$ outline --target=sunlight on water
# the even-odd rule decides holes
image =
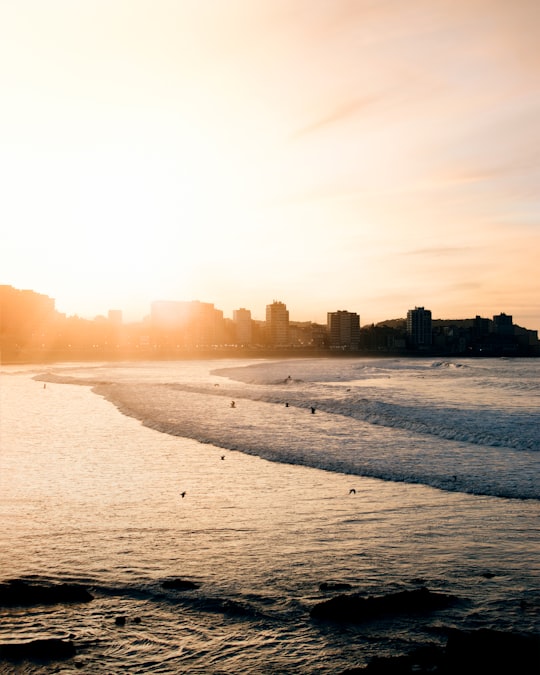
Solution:
[[[29,374],[1,376],[1,517],[0,580],[30,575],[54,582],[76,581],[89,585],[97,599],[85,606],[0,610],[2,641],[47,635],[64,637],[72,633],[80,648],[80,660],[90,672],[209,672],[213,671],[334,673],[378,653],[399,649],[403,638],[424,640],[435,625],[495,626],[503,630],[537,630],[538,574],[538,502],[473,495],[278,462],[147,428],[83,386],[31,380]],[[267,444],[288,463],[293,453],[308,452],[310,443],[324,460],[325,447],[338,460],[332,444],[349,438],[352,429],[394,449],[396,434],[405,442],[406,430],[371,429],[368,421],[347,420],[337,428],[334,416],[319,409],[311,416],[308,407],[269,403],[267,394],[255,396],[252,385],[237,384],[237,407],[231,410],[229,382],[197,364],[189,364],[182,376],[196,391],[178,388],[182,366],[130,368],[72,369],[69,373],[111,383],[98,388],[125,405],[142,405],[161,430],[167,424],[179,435],[183,425],[195,424],[198,433],[205,415],[208,427],[227,432],[245,451],[263,452],[262,423],[267,422]],[[396,621],[388,630],[378,626],[362,628],[363,640],[351,639],[352,633],[312,624],[308,609],[322,597],[318,587],[322,581],[349,583],[355,591],[377,594],[412,586],[420,580],[431,588],[456,594],[467,602],[416,624]],[[186,593],[163,590],[161,580],[177,576],[200,583],[200,588]],[[113,625],[118,613],[129,618],[124,630]]]

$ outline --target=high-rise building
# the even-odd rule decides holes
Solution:
[[[420,347],[430,346],[432,343],[432,315],[430,310],[427,310],[422,307],[416,307],[407,312],[407,334],[412,345]]]
[[[331,348],[351,349],[355,350],[359,348],[360,338],[360,318],[357,313],[344,310],[327,313],[327,325],[329,337],[329,343]]]
[[[266,324],[267,338],[269,343],[274,346],[287,346],[290,344],[289,331],[289,313],[284,303],[274,300],[272,304],[266,306]]]
[[[233,321],[235,325],[235,336],[238,345],[248,345],[252,343],[252,322],[250,310],[242,308],[233,311]]]
[[[512,315],[506,315],[505,313],[501,313],[501,314],[493,316],[493,329],[496,334],[501,335],[514,335],[513,319]]]
[[[45,295],[29,290],[20,290],[8,285],[0,285],[0,349],[13,346],[22,347],[40,348],[45,344],[58,314],[55,309],[55,300]]]
[[[191,301],[191,317],[188,343],[198,347],[222,344],[224,339],[224,329],[223,312],[215,308],[212,303],[205,303],[198,301]]]
[[[166,338],[168,343],[190,347],[198,347],[222,344],[224,337],[223,312],[215,308],[213,304],[196,301],[154,301],[151,306],[151,321],[153,329],[160,335],[162,340]]]

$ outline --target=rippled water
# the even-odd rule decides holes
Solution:
[[[3,368],[1,384],[0,511],[3,525],[0,552],[0,580],[22,577],[47,582],[75,581],[89,586],[96,600],[85,605],[0,609],[0,642],[72,634],[78,651],[77,659],[57,665],[1,664],[8,672],[72,672],[128,673],[335,673],[366,662],[372,654],[399,653],[412,644],[443,641],[443,627],[491,627],[522,632],[537,632],[540,593],[538,518],[538,368],[535,362],[485,361],[441,364],[425,361],[325,360],[274,362],[199,362],[56,367],[38,381],[36,369]],[[461,597],[458,605],[414,621],[396,618],[352,628],[310,621],[309,609],[326,595],[317,588],[324,581],[348,582],[358,593],[379,594],[423,584]],[[164,589],[160,582],[173,576],[200,583],[197,590],[180,592]],[[114,625],[118,614],[128,617],[124,628]]]

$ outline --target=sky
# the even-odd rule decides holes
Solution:
[[[0,283],[53,296],[58,311],[90,318],[121,308],[126,321],[142,320],[154,300],[210,301],[228,317],[239,307],[249,308],[254,319],[265,319],[265,306],[275,300],[286,302],[292,320],[326,322],[327,311],[357,311],[362,325],[405,316],[408,309],[421,305],[443,320],[511,313],[516,324],[540,331],[540,2],[531,0],[179,0],[0,0]]]

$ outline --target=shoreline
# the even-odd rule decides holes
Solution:
[[[476,353],[456,353],[437,350],[421,352],[402,350],[391,351],[369,350],[347,351],[300,347],[272,349],[268,348],[253,349],[249,348],[232,348],[200,349],[164,352],[116,351],[97,352],[88,350],[58,351],[25,351],[9,354],[0,354],[0,365],[47,365],[59,363],[130,362],[151,362],[231,359],[266,359],[277,360],[286,358],[309,359],[317,358],[326,359],[377,359],[408,358],[422,360],[436,358],[454,359],[467,358],[483,360],[492,358],[510,360],[539,358],[540,354]]]

